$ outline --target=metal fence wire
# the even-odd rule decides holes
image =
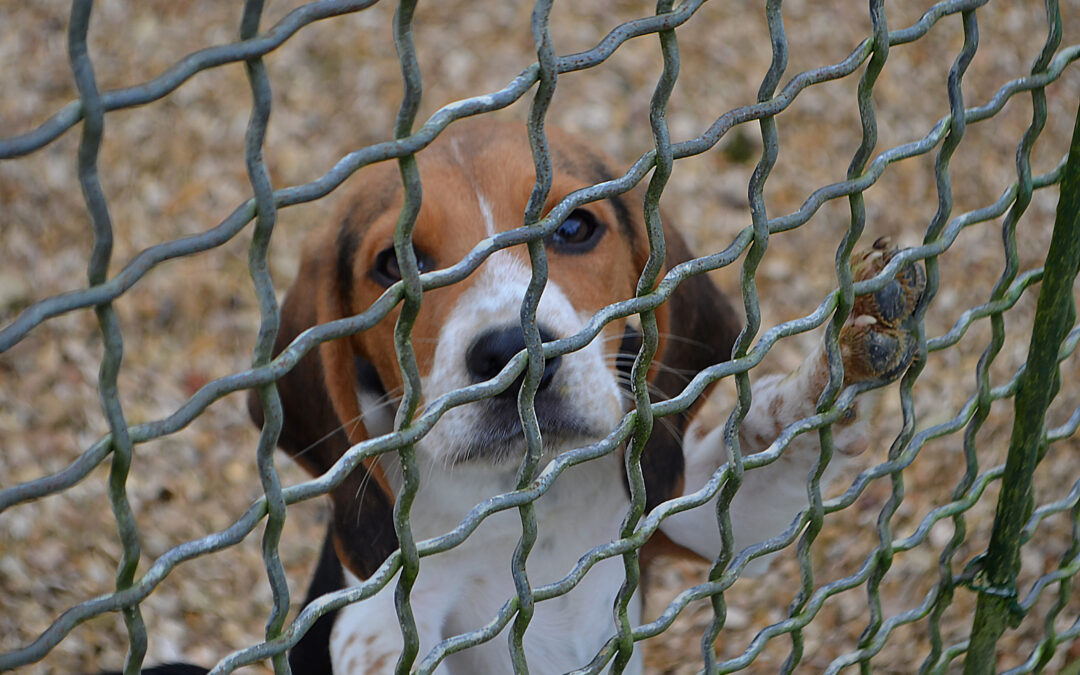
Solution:
[[[504,634],[517,670],[527,671],[522,641],[535,605],[568,593],[599,560],[622,556],[627,573],[611,639],[580,672],[620,671],[639,642],[664,633],[691,602],[711,601],[713,616],[700,640],[708,672],[750,670],[767,645],[787,640],[786,673],[803,665],[813,672],[870,671],[883,647],[907,625],[928,633],[930,650],[887,672],[954,672],[995,672],[999,636],[1025,618],[1043,623],[1042,634],[1008,673],[1040,672],[1073,657],[1080,624],[1073,582],[1080,569],[1080,469],[1058,479],[1072,489],[1052,502],[1032,490],[1035,466],[1080,425],[1079,408],[1061,426],[1047,427],[1046,411],[1059,390],[1073,384],[1058,368],[1080,341],[1072,295],[1080,252],[1080,126],[1068,153],[1051,172],[1033,176],[1029,156],[1048,118],[1045,92],[1080,55],[1080,45],[1062,47],[1062,10],[1056,0],[1046,0],[1044,45],[1029,74],[1008,81],[984,104],[966,105],[961,85],[979,46],[979,11],[988,0],[943,0],[908,27],[888,27],[883,0],[868,1],[872,32],[846,58],[785,78],[789,48],[780,0],[765,2],[773,59],[754,103],[726,111],[702,134],[674,143],[665,112],[679,72],[678,28],[692,21],[705,0],[659,0],[654,14],[619,24],[588,51],[557,55],[549,26],[552,0],[537,0],[531,13],[537,60],[501,89],[445,105],[417,127],[422,81],[411,32],[415,0],[401,0],[392,25],[405,87],[392,140],[350,151],[316,181],[275,188],[263,156],[272,85],[262,58],[314,22],[368,9],[375,1],[319,0],[302,5],[262,31],[263,0],[244,1],[238,41],[194,52],[146,83],[101,92],[86,38],[94,13],[93,0],[73,0],[67,26],[68,53],[79,96],[29,132],[0,138],[0,159],[37,153],[78,126],[78,175],[94,235],[86,288],[36,300],[0,327],[0,353],[7,352],[56,316],[93,308],[105,347],[97,384],[109,431],[64,469],[0,489],[0,524],[24,503],[63,493],[108,462],[108,493],[123,549],[113,591],[64,610],[35,640],[0,654],[0,671],[40,662],[81,623],[108,612],[121,612],[129,638],[126,673],[139,671],[149,644],[140,604],[182,563],[236,545],[262,526],[262,552],[273,601],[263,641],[226,655],[211,672],[224,673],[265,660],[287,673],[285,655],[321,614],[371,597],[398,575],[398,610],[406,647],[399,669],[432,672],[446,656]],[[521,305],[527,346],[494,381],[500,389],[526,373],[521,406],[528,413],[544,361],[582,348],[614,319],[639,314],[646,338],[638,358],[647,363],[657,341],[652,313],[686,278],[742,262],[741,281],[747,321],[732,359],[697,372],[679,395],[656,403],[642,385],[633,408],[602,442],[562,454],[545,467],[538,465],[538,435],[532,432],[517,489],[480,503],[455,530],[420,542],[411,535],[409,507],[423,481],[412,446],[451,408],[489,396],[494,387],[482,382],[417,407],[419,377],[410,334],[425,292],[465,280],[492,252],[527,243],[534,291],[547,281],[542,241],[577,206],[626,192],[650,174],[645,209],[651,245],[662,243],[657,206],[675,163],[712,150],[733,128],[755,122],[759,125],[763,151],[749,184],[751,224],[723,248],[667,271],[652,265],[641,276],[638,296],[603,308],[577,335],[543,344],[534,319],[540,293],[529,293]],[[786,429],[767,452],[743,458],[737,449],[700,492],[669,501],[647,512],[637,452],[656,419],[686,410],[712,382],[733,377],[740,395],[728,424],[739,425],[749,402],[749,374],[780,339],[846,320],[855,296],[882,289],[904,265],[918,261],[926,267],[928,287],[918,318],[918,353],[899,386],[903,424],[884,459],[861,472],[841,495],[826,500],[811,478],[811,505],[782,537],[744,551],[724,551],[702,583],[681,590],[654,621],[632,626],[626,605],[640,582],[638,552],[666,516],[720,498],[721,521],[743,474],[776,459],[796,433],[820,433],[826,462],[832,451],[830,429],[852,394],[831,386],[816,415]],[[243,62],[253,97],[244,151],[252,197],[206,232],[150,246],[110,277],[114,227],[99,176],[103,132],[112,113],[163,99],[201,71]],[[168,417],[130,426],[117,390],[124,343],[113,303],[163,262],[222,247],[254,221],[248,260],[262,318],[251,369],[207,382]],[[270,357],[280,318],[266,256],[279,209],[324,198],[361,167],[389,159],[400,164],[407,199],[394,237],[402,277],[368,311],[304,331],[279,357]],[[268,414],[255,452],[264,494],[226,529],[173,546],[137,575],[142,537],[126,484],[139,445],[177,433],[227,393],[255,388]],[[456,120],[503,109],[531,94],[529,134],[538,179],[521,228],[491,236],[451,267],[421,274],[409,243],[421,196],[415,155]],[[401,304],[396,336],[405,387],[394,432],[357,444],[322,476],[283,488],[273,460],[282,417],[275,382],[320,343],[370,329]],[[629,40],[656,33],[663,67],[649,110],[655,146],[617,178],[575,192],[543,216],[552,174],[543,125],[560,76],[601,65]],[[361,585],[324,595],[287,621],[291,601],[278,545],[289,506],[327,494],[362,462],[383,453],[398,453],[406,476],[394,517],[400,547]],[[517,591],[482,629],[444,640],[427,653],[417,653],[418,637],[408,594],[426,559],[457,547],[492,513],[518,509],[523,537],[512,567]],[[559,583],[530,587],[524,568],[537,526],[532,506],[566,468],[615,451],[627,444],[632,505],[619,540],[599,542]],[[861,138],[844,180],[818,188],[791,214],[768,217],[764,190],[780,149],[776,121],[807,88],[857,74]],[[772,236],[801,227],[829,200],[848,199],[851,216],[834,261],[837,286],[810,315],[762,330],[756,275]],[[963,41],[947,78],[948,113],[918,139],[878,152],[874,86],[888,66],[890,48],[919,40],[944,21],[962,25]],[[938,203],[920,245],[905,250],[875,278],[854,282],[848,263],[866,222],[864,195],[895,162],[932,156]],[[1034,115],[1016,150],[1016,181],[994,202],[955,214],[949,163],[969,126],[997,115],[1014,96],[1030,95]],[[749,560],[794,542],[802,580],[796,600],[733,658],[722,659],[713,646],[726,625],[725,596]],[[939,259],[967,227],[1002,217],[1003,269],[986,302],[965,310],[949,332],[927,338],[923,316],[941,289]],[[931,353],[951,348],[978,322],[989,322],[991,338],[977,367],[975,393],[947,419],[925,427],[918,424],[913,389]],[[815,585],[812,545],[826,515],[850,508],[878,478],[891,486],[877,517],[877,541],[853,575]],[[904,473],[929,441],[954,434],[963,447],[964,474],[948,499],[929,510],[909,537],[896,538],[892,521],[905,499]],[[831,597],[864,587],[869,618],[858,641],[827,665],[804,664],[804,631]],[[939,578],[913,607],[895,612],[881,602],[880,586],[904,570],[899,554],[924,546],[936,522],[951,520],[954,534],[939,552]],[[1021,272],[1017,261],[1017,229],[1035,191],[1060,184],[1057,218],[1044,266]],[[991,384],[991,368],[1005,341],[1005,314],[1036,287],[1039,297],[1026,365],[1005,381]],[[1056,515],[1070,521],[1071,536],[1031,583],[1018,582],[1019,560],[1043,521]],[[996,467],[980,463],[975,440],[994,403],[1013,399],[1015,421],[1006,463]],[[987,550],[963,559],[965,512],[997,494],[997,514]],[[963,640],[942,626],[947,610],[959,594],[976,594],[977,609]]]

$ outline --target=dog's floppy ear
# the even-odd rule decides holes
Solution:
[[[650,380],[650,389],[654,399],[665,399],[678,395],[698,371],[730,359],[733,346],[741,327],[741,321],[731,305],[708,276],[702,274],[690,277],[683,281],[656,313],[661,339],[660,350],[655,359],[659,364]],[[684,466],[681,437],[696,405],[686,411],[667,417],[668,423],[657,423],[643,452],[641,461],[646,483],[648,510],[681,492]],[[694,258],[680,233],[664,218],[664,232],[667,252],[665,271]]]
[[[661,322],[660,330],[667,334],[660,361],[666,366],[652,380],[652,385],[669,396],[677,394],[695,373],[707,367],[730,360],[734,344],[742,327],[742,322],[732,305],[707,275],[701,274],[688,278],[681,283],[666,303],[667,317],[657,317]],[[665,269],[669,270],[677,265],[695,258],[679,232],[674,227],[664,226],[667,253]]]
[[[277,382],[283,410],[283,423],[278,445],[312,475],[321,475],[355,443],[361,441],[366,432],[357,421],[350,437],[346,432],[327,386],[328,378],[324,356],[328,344],[348,350],[348,340],[341,339],[312,350]],[[366,467],[358,466],[332,493],[334,542],[339,558],[351,570],[362,578],[370,575],[397,546],[392,520],[392,497],[369,477]],[[287,293],[281,309],[281,322],[273,352],[276,357],[302,332],[319,323],[318,296],[327,292],[326,277],[332,269],[332,249],[324,237],[306,248],[296,280]],[[262,427],[264,414],[257,391],[251,390],[248,395],[249,412],[256,426]],[[347,371],[352,374],[354,366],[350,358]],[[332,314],[327,320],[340,317]]]
[[[349,445],[328,394],[320,350],[316,348],[310,351],[287,373],[277,381],[283,412],[283,423],[278,444],[311,475],[321,475],[342,455]],[[318,269],[322,263],[317,249],[311,248],[305,252],[297,278],[287,293],[281,309],[281,319],[272,354],[276,358],[299,334],[318,323],[315,300],[318,292]],[[264,422],[264,413],[257,390],[248,391],[248,410],[255,425],[261,428]]]

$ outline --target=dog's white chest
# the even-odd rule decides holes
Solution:
[[[510,562],[521,535],[521,521],[516,508],[489,516],[457,549],[421,560],[420,574],[410,596],[421,640],[420,658],[443,639],[484,627],[516,592]],[[592,548],[615,539],[628,505],[619,456],[612,456],[567,469],[536,505],[537,539],[527,560],[527,575],[533,588],[559,581],[571,572],[578,560]],[[621,557],[597,562],[570,593],[538,603],[523,642],[531,673],[563,673],[586,665],[615,631],[613,604],[624,577]],[[392,671],[402,641],[393,604],[394,582],[373,598],[343,610],[337,619],[330,646],[336,673],[362,673]],[[411,518],[417,539],[440,535],[456,526],[477,502],[478,484],[486,497],[512,488],[513,468],[495,474],[490,466],[465,466],[429,480],[415,500]],[[449,674],[512,672],[508,643],[508,629],[492,640],[447,657],[437,672]],[[630,607],[632,623],[641,618],[637,596]],[[634,663],[628,672],[639,672],[641,663]]]

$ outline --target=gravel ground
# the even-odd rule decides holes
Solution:
[[[248,196],[242,149],[251,96],[240,64],[202,72],[160,102],[107,115],[101,178],[116,230],[113,274],[145,246],[210,229]],[[204,383],[248,366],[258,314],[246,266],[247,231],[217,250],[156,268],[115,303],[124,332],[125,356],[119,384],[125,415],[132,424],[168,416]],[[275,92],[266,156],[275,186],[303,183],[323,174],[343,153],[390,136],[401,88],[389,27],[394,6],[383,2],[364,12],[308,26],[266,59]],[[0,652],[29,643],[67,607],[110,590],[121,550],[106,494],[108,469],[103,465],[72,489],[0,514]],[[102,345],[92,311],[48,320],[0,358],[0,488],[62,469],[106,431],[95,388]],[[142,572],[169,547],[229,526],[260,492],[254,464],[255,435],[238,394],[219,401],[182,432],[138,447],[127,489],[142,533]],[[0,163],[0,326],[35,300],[83,286],[91,241],[75,171],[77,128],[29,157]],[[270,601],[255,535],[236,548],[183,564],[142,605],[150,636],[148,663],[179,658],[207,664],[260,638]],[[422,2],[415,23],[425,87],[422,119],[449,101],[502,87],[534,58],[525,3]],[[695,136],[729,108],[752,103],[771,56],[761,2],[709,3],[678,32],[683,66],[668,115],[675,141]],[[192,50],[234,40],[242,3],[187,0],[101,1],[94,12],[89,45],[102,90],[152,79]],[[661,65],[654,36],[626,43],[604,66],[561,77],[550,122],[588,136],[612,155],[629,163],[651,146],[647,105]],[[65,54],[67,2],[40,0],[34,3],[0,2],[0,137],[27,131],[76,96]],[[806,89],[778,120],[782,151],[765,191],[769,215],[793,212],[815,188],[842,179],[860,139],[854,77]],[[735,128],[713,151],[678,163],[663,204],[700,254],[720,250],[749,222],[745,186],[761,149],[756,127]],[[963,40],[960,17],[950,15],[914,44],[894,47],[875,91],[881,149],[921,138],[947,110],[946,74]],[[810,313],[834,284],[833,255],[847,223],[846,203],[827,203],[803,228],[773,237],[758,276],[764,327]],[[950,165],[957,213],[990,204],[1015,177],[1015,148],[1031,116],[1031,96],[1019,95],[991,120],[972,125]],[[985,103],[1002,84],[1026,73],[1044,41],[1041,3],[992,2],[978,11],[981,47],[963,83],[967,105]],[[927,313],[927,336],[942,335],[964,310],[985,301],[1003,266],[999,219],[972,227],[941,258],[942,290]],[[784,6],[792,74],[843,59],[870,31],[865,2],[790,0]],[[866,242],[887,234],[904,244],[918,243],[937,205],[931,157],[920,157],[891,166],[868,193]],[[789,552],[763,577],[738,581],[726,596],[730,611],[718,647],[724,658],[741,654],[762,628],[783,618],[799,586],[798,566]],[[818,586],[855,572],[877,540],[875,523],[892,485],[877,479],[851,507],[829,518],[812,551]],[[951,418],[975,389],[975,365],[990,336],[988,323],[980,320],[955,347],[933,354],[915,389],[920,428]],[[892,521],[898,536],[910,534],[929,510],[945,502],[964,470],[959,434],[928,443],[903,475],[905,498]],[[864,587],[830,597],[805,632],[805,656],[797,672],[820,673],[834,657],[854,649],[870,615]],[[126,637],[118,614],[81,624],[29,673],[77,673],[122,664]],[[880,591],[885,617],[916,607],[938,577],[938,556],[951,537],[951,523],[941,523],[921,546],[896,557]],[[587,49],[619,22],[653,11],[646,2],[557,3],[551,23],[559,54]],[[695,603],[646,648],[648,673],[688,673],[700,668],[700,635],[713,617],[708,603]],[[291,508],[280,551],[295,599],[303,594],[327,512],[321,501]],[[1032,156],[1035,174],[1051,169],[1066,150],[1080,88],[1075,64],[1047,91],[1049,118]],[[298,242],[333,209],[334,197],[280,212],[270,263],[280,289],[296,274]],[[1054,445],[1035,475],[1039,504],[1063,497],[1078,477],[1080,441],[1072,437]],[[1039,265],[1048,244],[1057,188],[1038,192],[1019,228],[1021,272]],[[1069,543],[1070,522],[1060,515],[1045,522],[1022,554],[1024,584],[1055,567]],[[895,630],[873,665],[881,673],[913,673],[929,648],[925,620]],[[1023,362],[1035,303],[1030,292],[1007,314],[1007,342],[990,373],[999,385]],[[646,613],[656,616],[679,591],[703,579],[706,565],[671,560],[653,567]],[[1040,637],[1054,591],[1036,605],[1038,611],[1001,640],[1001,666],[1017,665]],[[1008,441],[1011,403],[997,403],[976,439],[983,468],[1002,462]],[[982,550],[992,522],[996,483],[970,511],[960,563]],[[1062,395],[1051,409],[1050,424],[1060,424],[1080,402],[1077,356],[1064,362]],[[866,467],[882,459],[899,425],[895,389],[878,411],[879,445],[864,456]],[[964,638],[975,598],[962,588],[942,620],[947,644]],[[762,366],[765,371],[792,366],[817,334],[782,341]],[[775,673],[788,653],[790,639],[771,640],[746,672]],[[889,27],[910,26],[930,4],[925,0],[888,6]],[[1080,10],[1066,3],[1063,45],[1080,42]],[[264,27],[300,3],[270,0]],[[1080,643],[1059,650],[1047,673],[1080,656]],[[738,293],[738,269],[714,273],[723,289]],[[1058,629],[1080,614],[1080,595],[1073,590]],[[283,483],[299,483],[305,474],[281,457]],[[524,120],[527,101],[496,115]]]

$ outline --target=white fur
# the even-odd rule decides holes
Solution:
[[[492,209],[485,196],[477,191],[477,201],[483,218],[486,236],[490,237],[495,235],[497,231]]]
[[[420,659],[440,640],[479,628],[493,618],[500,607],[515,594],[509,561],[522,533],[517,509],[491,515],[458,548],[421,560],[420,572],[410,597],[421,640]],[[527,561],[527,573],[532,587],[558,581],[572,569],[579,557],[598,544],[617,537],[619,523],[629,504],[619,480],[620,462],[615,455],[572,467],[562,474],[549,492],[535,502],[539,536]],[[613,604],[623,578],[621,557],[598,562],[569,594],[538,603],[523,642],[532,673],[563,673],[585,665],[614,633]],[[336,673],[391,672],[402,643],[393,601],[395,580],[373,598],[344,608],[335,623],[331,652]],[[500,470],[477,462],[454,467],[449,474],[425,482],[411,510],[414,533],[420,539],[449,531],[482,498],[512,489],[516,467],[507,465]],[[437,671],[443,674],[512,673],[506,630],[498,638],[448,657]],[[640,622],[640,604],[635,597],[629,617],[635,625]],[[393,653],[394,659],[384,659],[385,670],[372,668],[383,653]],[[640,657],[636,657],[626,673],[641,673]]]

